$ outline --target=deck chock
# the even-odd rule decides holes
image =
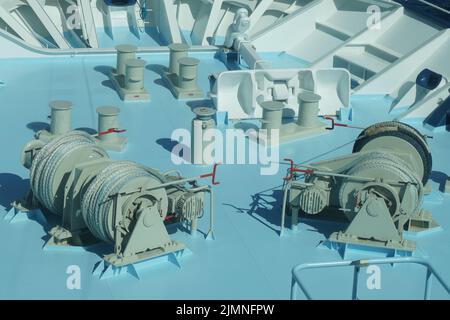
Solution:
[[[173,264],[181,270],[182,266],[179,260],[184,257],[192,254],[192,251],[186,248],[184,249],[151,259],[136,263],[123,266],[115,266],[103,260],[97,263],[93,271],[93,275],[101,279],[107,279],[128,274],[140,280],[140,272],[152,267],[160,264],[169,262]]]
[[[97,277],[100,277],[103,272],[104,272],[106,268],[106,264],[104,260],[101,260],[96,263],[92,272],[92,276],[93,275]]]
[[[26,222],[30,220],[29,213],[30,215],[30,212],[20,211],[16,211],[14,215],[10,220],[9,218],[9,223],[15,224],[13,223],[19,223]]]
[[[134,264],[136,270],[143,270],[161,263],[165,263],[169,262],[181,269],[182,267],[180,261],[183,257],[189,256],[192,255],[192,251],[188,248],[184,248],[184,249],[169,253],[165,255],[154,258],[147,260]]]
[[[8,221],[10,223],[20,223],[32,220],[36,221],[42,225],[44,226],[47,225],[47,220],[43,214],[40,210],[30,210],[32,211],[25,210],[21,210],[15,207],[12,207],[4,217],[4,220]]]
[[[17,212],[16,211],[17,209],[13,207],[12,207],[3,218],[5,221],[9,221],[15,216]]]
[[[319,248],[325,248],[337,251],[343,259],[352,259],[356,255],[368,255],[372,256],[393,257],[408,257],[413,255],[413,251],[399,249],[393,248],[388,248],[376,247],[360,244],[345,243],[328,240],[325,240],[318,245]]]
[[[99,277],[100,280],[107,279],[129,274],[139,280],[139,275],[135,268],[132,264],[126,266],[120,267],[116,267],[112,265],[107,263],[103,260],[98,264],[93,273],[94,275]]]
[[[214,240],[216,239],[215,236],[214,232],[212,230],[208,231],[208,232],[205,238],[207,240]]]
[[[182,268],[182,267],[179,260],[178,259],[177,255],[173,253],[169,253],[167,257],[167,260],[176,266],[180,269]]]

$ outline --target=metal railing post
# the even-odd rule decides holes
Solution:
[[[358,276],[361,267],[366,267],[370,265],[401,264],[418,264],[427,268],[424,297],[425,300],[430,300],[432,292],[432,282],[434,277],[450,295],[450,286],[432,266],[430,263],[423,259],[412,257],[408,257],[406,258],[390,258],[367,260],[343,261],[319,263],[310,263],[297,265],[292,270],[291,299],[297,299],[297,288],[302,291],[307,299],[312,299],[311,295],[306,289],[299,274],[302,271],[308,269],[320,269],[340,267],[345,267],[354,266],[352,298],[357,299]]]

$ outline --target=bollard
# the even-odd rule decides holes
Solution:
[[[134,92],[142,91],[144,88],[144,70],[146,62],[140,59],[131,59],[126,62],[125,89]]]
[[[179,59],[184,58],[188,56],[189,45],[181,43],[173,43],[168,46],[170,50],[170,59],[169,72],[175,74],[179,75]]]
[[[71,131],[71,120],[72,122],[71,115],[72,103],[68,101],[52,101],[49,105],[51,109],[51,116],[50,133],[53,135],[61,135]]]
[[[321,99],[321,96],[312,92],[303,92],[298,95],[299,108],[297,124],[302,127],[313,127],[317,125],[317,118],[319,111],[319,103]]]
[[[118,117],[120,110],[119,108],[112,106],[104,106],[102,107],[98,107],[96,111],[98,115],[98,133],[106,132],[110,129],[116,129],[120,128]],[[118,140],[118,133],[114,132],[98,136],[99,140],[104,141],[113,142]]]
[[[263,110],[262,129],[269,130],[276,129],[280,129],[282,125],[282,118],[284,103],[279,101],[265,101],[260,103],[260,105]]]
[[[196,90],[197,86],[197,68],[200,61],[194,58],[183,58],[179,60],[179,68],[178,87],[184,90],[188,91],[192,90]]]
[[[116,46],[117,54],[117,64],[116,71],[117,75],[120,75],[125,76],[126,70],[126,62],[131,59],[135,59],[136,55],[137,47],[133,45],[129,45],[124,44]]]
[[[192,122],[191,143],[191,163],[196,164],[205,164],[203,157],[203,153],[206,146],[203,141],[204,133],[206,130],[215,128],[216,125],[214,117],[216,113],[215,109],[207,107],[196,107],[193,111],[196,115]]]

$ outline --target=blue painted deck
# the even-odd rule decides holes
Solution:
[[[171,134],[174,129],[183,128],[189,129],[193,115],[190,108],[200,102],[178,102],[163,85],[159,73],[162,65],[168,65],[168,54],[139,54],[147,63],[145,84],[151,95],[151,102],[123,103],[113,89],[106,74],[108,68],[114,66],[116,57],[109,54],[37,59],[0,60],[0,81],[5,83],[0,88],[0,146],[3,151],[0,162],[0,298],[81,299],[289,299],[292,267],[300,263],[342,260],[337,252],[316,246],[339,226],[331,222],[301,221],[299,232],[282,238],[278,236],[282,196],[280,187],[287,168],[282,165],[276,176],[261,176],[259,165],[224,165],[219,167],[218,178],[221,184],[215,188],[216,214],[216,240],[193,239],[185,233],[173,230],[173,237],[186,243],[193,254],[181,260],[182,269],[169,262],[150,267],[143,272],[140,280],[128,275],[100,280],[91,274],[102,247],[81,251],[51,252],[42,250],[46,233],[44,226],[31,219],[11,224],[1,219],[10,208],[10,203],[25,193],[28,187],[28,171],[20,165],[20,152],[25,143],[32,139],[35,131],[44,128],[48,121],[48,101],[56,99],[66,99],[74,102],[73,115],[74,128],[97,128],[96,108],[102,105],[118,105],[122,111],[120,118],[122,126],[127,129],[129,144],[123,153],[110,153],[112,158],[132,160],[161,170],[180,169],[186,177],[208,172],[212,168],[184,165],[178,168],[170,161]],[[427,258],[446,280],[450,281],[449,265],[450,261],[450,196],[442,193],[439,189],[450,170],[450,141],[448,132],[437,132],[429,142],[434,156],[433,194],[427,197],[424,205],[441,225],[442,230],[417,239],[420,256]],[[323,159],[351,152],[352,142],[360,132],[355,129],[339,128],[330,134],[286,144],[281,147],[280,156],[294,159],[299,162]],[[382,290],[369,291],[361,280],[361,298],[422,298],[425,271],[415,266],[383,267]],[[346,298],[350,297],[352,274],[350,270],[313,272],[308,279],[311,293],[318,298]],[[355,124],[364,125],[387,119],[386,112],[390,103],[382,97],[360,97],[354,99],[352,116]],[[214,58],[214,52],[194,55],[201,60],[199,82],[205,93],[209,88],[207,74],[226,70],[225,66]],[[66,285],[66,268],[71,265],[81,266],[82,290],[67,290]],[[268,54],[280,67],[305,66],[300,62],[296,65],[292,59],[278,60],[274,54]],[[436,285],[433,294],[435,298],[450,298]],[[208,220],[206,214],[200,225],[200,230],[206,233]],[[416,126],[423,130],[419,121]],[[362,279],[368,276],[361,272]]]
[[[126,43],[131,44],[138,46],[158,46],[162,44],[160,38],[160,37],[154,29],[154,28],[141,29],[133,30],[127,27],[114,27],[112,30],[107,28],[97,28],[97,32],[99,47],[104,48],[111,48],[118,44]]]

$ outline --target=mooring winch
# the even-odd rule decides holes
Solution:
[[[197,186],[198,179],[212,177],[215,185],[215,172],[193,178],[182,178],[179,172],[175,171],[165,173],[130,161],[117,161],[111,160],[105,150],[97,144],[95,138],[84,132],[72,131],[55,138],[46,144],[37,140],[27,145],[23,152],[24,165],[30,169],[31,201],[41,209],[61,216],[61,224],[51,230],[48,245],[88,245],[95,239],[114,244],[114,252],[104,257],[106,261],[115,266],[122,266],[184,249],[184,244],[171,239],[164,224],[170,221],[188,221],[192,233],[197,233],[197,220],[203,217],[205,193],[210,193],[210,227],[208,236],[213,236],[213,194],[210,186]]]
[[[343,215],[351,222],[345,230],[335,232],[328,238],[332,243],[354,244],[410,251],[415,250],[415,243],[403,239],[403,231],[420,231],[438,226],[430,213],[421,208],[424,195],[424,187],[430,176],[432,165],[432,157],[425,137],[412,127],[401,122],[383,122],[368,127],[361,133],[354,144],[353,154],[315,163],[305,166],[296,165],[290,160],[291,164],[284,194],[281,228],[283,234],[286,210],[291,214],[293,230],[297,226],[299,216],[320,215],[328,218]],[[305,176],[304,181],[299,181],[299,173]]]

